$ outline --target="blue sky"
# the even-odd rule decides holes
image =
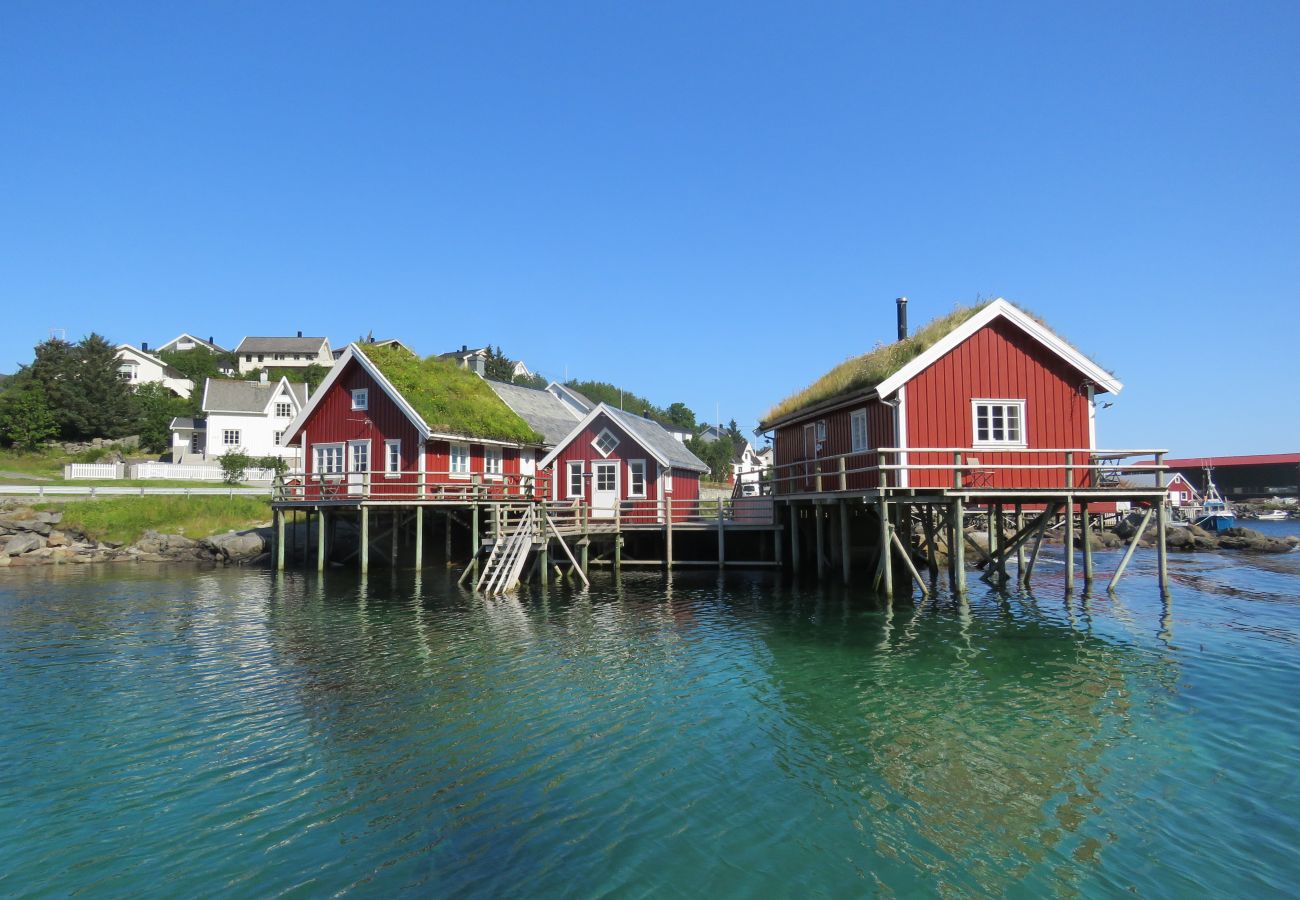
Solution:
[[[1127,384],[1114,406],[1098,414],[1103,446],[1166,446],[1181,454],[1300,450],[1295,344],[1300,318],[1300,9],[1296,3],[890,4],[869,3],[101,4],[7,2],[0,12],[0,122],[0,371],[11,371],[52,328],[160,344],[184,329],[231,346],[247,333],[400,336],[424,354],[491,341],[548,375],[612,380],[665,405],[676,400],[752,427],[769,406],[838,362],[892,336],[894,296],[909,295],[914,324],[978,297],[1004,296],[1035,311]]]

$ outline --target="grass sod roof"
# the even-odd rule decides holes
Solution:
[[[899,370],[988,305],[987,302],[969,306],[960,306],[944,316],[931,320],[904,340],[878,346],[866,353],[844,361],[807,387],[783,400],[769,410],[763,421],[769,423],[846,393],[871,389]]]
[[[432,357],[421,359],[402,349],[390,346],[368,346],[361,350],[425,421],[433,432],[541,445],[543,438],[502,401],[487,383],[475,373],[452,362]]]

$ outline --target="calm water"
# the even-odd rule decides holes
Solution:
[[[1293,894],[1300,885],[1300,724],[1300,553],[1281,558],[1174,557],[1174,602],[1161,604],[1144,555],[1119,598],[1062,601],[1059,558],[1045,560],[1037,595],[883,606],[866,596],[742,576],[600,576],[591,593],[555,588],[488,603],[457,591],[442,574],[325,577],[242,572],[7,573],[0,586],[0,895],[470,895],[1051,894],[1164,896]]]

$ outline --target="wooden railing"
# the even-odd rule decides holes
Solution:
[[[852,492],[864,490],[926,489],[975,490],[1094,490],[1133,491],[1125,476],[1136,474],[1156,476],[1157,484],[1163,486],[1165,450],[1131,449],[1112,450],[1015,448],[883,448],[825,456],[775,465],[766,483],[775,496]]]
[[[392,502],[432,501],[465,502],[510,502],[543,500],[549,492],[550,476],[544,472],[537,475],[434,472],[364,472],[320,474],[291,471],[273,481],[272,494],[274,500],[313,502],[343,501]]]

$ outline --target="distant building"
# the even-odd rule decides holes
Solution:
[[[116,354],[119,361],[118,371],[121,378],[134,388],[147,383],[160,383],[182,398],[188,398],[194,390],[194,383],[177,370],[148,352],[146,343],[139,348],[126,344],[117,345]]]
[[[296,337],[245,337],[236,349],[238,371],[242,374],[261,368],[304,368],[314,365],[329,367],[335,362],[328,339],[323,337],[305,337],[299,331]]]
[[[469,369],[482,376],[486,376],[486,364],[491,352],[491,347],[470,348],[463,344],[460,350],[439,354],[439,358],[456,362],[460,367]],[[532,378],[534,373],[521,361],[515,361],[511,373],[511,378]]]
[[[245,381],[208,378],[205,383],[201,407],[205,416],[199,419],[177,418],[172,421],[172,457],[174,462],[188,463],[217,461],[226,451],[241,450],[251,456],[281,456],[293,465],[298,462],[299,449],[284,441],[286,429],[308,401],[308,392],[306,383],[291,383],[286,377],[276,381]]]
[[[1167,466],[1183,475],[1189,483],[1204,491],[1205,471],[1209,467],[1215,484],[1224,498],[1234,500],[1259,499],[1274,497],[1297,497],[1300,493],[1300,452],[1239,456],[1201,457],[1165,460]]]
[[[196,337],[188,333],[183,333],[157,348],[157,352],[161,353],[168,352],[183,352],[198,349],[204,349],[217,354],[223,354],[228,352],[214,343],[211,337],[206,340]]]

